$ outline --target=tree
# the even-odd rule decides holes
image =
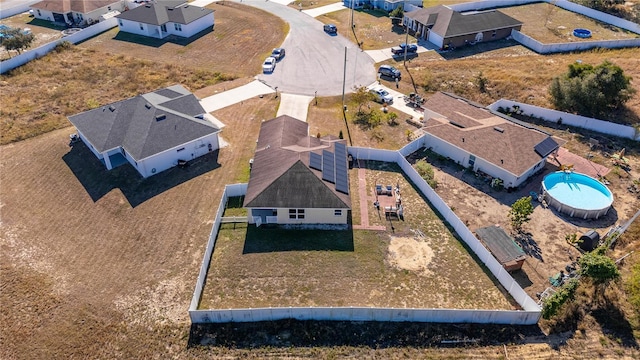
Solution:
[[[604,61],[603,63],[595,67],[589,64],[577,63],[571,64],[567,73],[559,77],[554,78],[549,89],[554,105],[560,110],[574,112],[586,116],[594,117],[606,115],[610,111],[620,109],[633,95],[636,91],[631,85],[631,77],[625,75],[622,69],[608,61]]]
[[[489,82],[488,77],[487,79],[484,75],[482,71],[480,71],[478,75],[475,78],[475,83],[481,93],[486,93],[487,91],[487,86]]]
[[[530,215],[534,212],[531,196],[527,196],[519,199],[514,202],[509,212],[509,217],[511,220],[512,227],[519,232],[522,230],[522,225],[530,220]]]
[[[0,31],[0,34],[3,35],[1,39],[0,45],[4,46],[7,51],[16,50],[21,54],[22,50],[30,47],[35,39],[35,35],[32,33],[25,33],[22,29],[18,28],[11,28]]]
[[[403,18],[404,14],[404,10],[402,6],[399,6],[397,7],[389,13],[389,17],[392,18]]]
[[[591,252],[583,254],[578,261],[580,268],[580,274],[591,279],[595,286],[594,300],[603,299],[604,297],[605,290],[610,281],[620,278],[620,273],[614,261],[603,253],[607,250],[605,246],[602,246]]]
[[[423,159],[416,162],[416,170],[419,174],[428,184],[433,190],[437,187],[437,183],[432,166]]]
[[[351,96],[351,102],[355,104],[358,108],[357,113],[362,112],[362,107],[370,101],[374,99],[372,94],[371,94],[366,87],[362,86],[360,87],[354,87],[354,91]]]

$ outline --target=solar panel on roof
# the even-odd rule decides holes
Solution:
[[[349,193],[348,178],[347,154],[346,147],[343,143],[335,143],[335,171],[336,169],[335,178],[336,178],[335,185],[336,190],[347,194]]]
[[[310,168],[318,170],[322,170],[322,155],[315,153],[311,152],[310,154],[309,152],[310,158]]]
[[[330,182],[335,184],[335,176],[334,159],[334,155],[331,151],[323,150],[322,161],[322,179]]]
[[[536,145],[534,147],[534,151],[540,155],[541,157],[545,157],[555,150],[559,145],[553,138],[549,137],[548,137]]]

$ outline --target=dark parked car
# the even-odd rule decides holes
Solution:
[[[337,34],[337,27],[333,24],[325,24],[323,28],[325,32],[329,33],[330,34]]]
[[[378,74],[382,77],[386,77],[394,79],[400,79],[401,77],[401,72],[397,69],[394,67],[390,65],[381,65],[378,70]]]
[[[278,61],[282,59],[285,55],[285,49],[283,48],[277,48],[272,51],[271,57],[273,57]]]
[[[403,55],[405,52],[405,47],[406,49],[407,54],[412,54],[417,52],[418,48],[419,47],[415,44],[407,44],[403,43],[396,47],[392,47],[391,50],[392,53],[398,55]]]

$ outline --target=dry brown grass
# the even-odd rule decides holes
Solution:
[[[174,64],[160,64],[123,55],[108,55],[92,50],[73,48],[58,52],[54,52],[38,60],[33,61],[0,77],[0,88],[4,97],[0,109],[0,145],[28,138],[70,125],[66,117],[110,103],[174,84],[182,84],[193,91],[228,79],[227,75],[207,70],[196,69]]]
[[[225,225],[218,235],[201,302],[200,308],[207,309],[307,306],[345,306],[423,308],[513,309],[503,289],[495,285],[489,276],[419,195],[395,165],[371,162],[366,171],[366,192],[370,200],[366,202],[372,224],[387,225],[387,232],[356,230],[341,231],[331,230],[287,230]],[[385,184],[400,184],[406,216],[403,221],[393,220],[393,226],[368,205],[373,204],[375,180]],[[358,182],[351,183],[351,192],[358,192]],[[418,236],[413,231],[419,231],[424,236]]]
[[[353,21],[356,25],[355,32],[350,29],[351,19],[351,10],[347,9],[340,11],[329,13],[316,18],[324,23],[334,23],[338,29],[338,33],[355,43],[362,42],[362,49],[367,50],[391,47],[406,41],[406,35],[401,27],[394,27],[386,12],[379,10],[364,10],[362,9],[353,11]],[[414,36],[409,36],[409,43],[417,42]]]
[[[272,50],[283,42],[288,30],[289,25],[279,18],[262,10],[236,2],[214,2],[206,7],[215,10],[215,26],[212,32],[196,35],[196,39],[189,42],[182,41],[172,42],[178,37],[170,37],[164,40],[159,40],[122,32],[115,28],[82,43],[79,47],[91,49],[109,54],[135,55],[135,57],[162,64],[179,64],[197,69],[206,70],[214,69],[233,78],[251,76],[261,72],[261,65],[264,59]]]

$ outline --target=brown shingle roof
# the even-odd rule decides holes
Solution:
[[[323,149],[335,152],[334,145],[336,141],[326,141],[308,135],[308,124],[286,115],[262,122],[244,204],[245,207],[304,208],[350,208],[351,204],[349,195],[337,191],[333,183],[322,180],[322,171],[309,168],[309,153],[313,152],[321,154]]]
[[[550,136],[533,128],[526,128],[494,114],[479,105],[449,94],[441,93],[436,93],[425,103],[425,108],[442,115],[441,117],[432,117],[427,120],[427,126],[423,129],[428,133],[512,173],[518,177],[539,162],[542,158],[533,148]],[[460,121],[460,119],[468,120],[466,124],[470,125],[461,128],[449,122],[450,117]]]

